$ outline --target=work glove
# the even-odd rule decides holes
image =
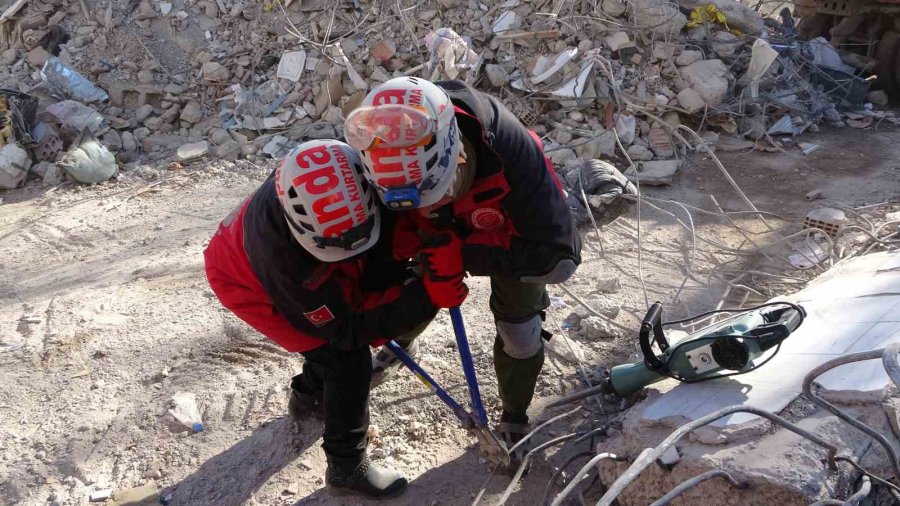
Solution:
[[[468,294],[468,288],[463,281],[465,274],[463,263],[462,250],[463,243],[457,235],[445,232],[429,236],[422,241],[422,255],[424,271],[424,283],[425,289],[435,306],[442,308],[450,308],[460,306]]]
[[[392,251],[394,259],[400,261],[404,261],[415,257],[421,252],[422,242],[417,224],[412,217],[412,213],[405,213],[401,212],[396,214],[396,221],[393,229],[392,246]]]

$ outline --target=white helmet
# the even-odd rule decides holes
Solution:
[[[438,202],[447,192],[455,177],[460,149],[460,137],[453,104],[445,91],[429,81],[414,77],[403,77],[390,80],[372,89],[359,107],[348,116],[345,122],[345,135],[348,143],[362,152],[366,168],[366,177],[375,187],[385,204],[392,209],[399,209],[429,206]]]
[[[357,152],[347,144],[333,140],[314,140],[303,143],[284,158],[275,173],[276,192],[287,222],[296,241],[315,257],[326,262],[335,262],[347,259],[372,247],[378,241],[380,226],[380,216],[375,193],[363,176],[363,166]]]

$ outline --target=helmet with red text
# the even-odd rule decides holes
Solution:
[[[366,176],[388,208],[399,209],[423,207],[435,204],[445,196],[455,177],[461,143],[453,104],[447,93],[438,86],[424,79],[413,77],[403,77],[390,80],[372,89],[359,107],[349,114],[345,122],[345,136],[348,143],[361,151],[366,168]]]
[[[307,251],[320,260],[327,262],[336,262],[350,258],[374,246],[379,238],[380,216],[375,193],[363,174],[364,167],[359,155],[350,145],[334,140],[315,140],[303,143],[286,156],[276,171],[275,178],[276,191],[286,220],[296,241]]]

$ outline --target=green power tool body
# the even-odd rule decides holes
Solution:
[[[641,324],[639,342],[644,357],[643,361],[613,367],[608,374],[608,392],[627,397],[648,385],[669,377],[684,382],[695,382],[746,373],[761,366],[773,357],[781,344],[803,321],[805,313],[802,307],[787,303],[772,303],[748,310],[741,310],[739,314],[689,335],[670,346],[663,330],[664,325],[687,323],[716,313],[707,313],[675,322],[662,323],[662,304],[657,302],[652,305]],[[654,340],[662,354],[657,356],[652,347]]]
[[[801,325],[806,315],[802,307],[792,303],[774,302],[748,309],[711,311],[682,320],[662,322],[662,304],[656,301],[644,316],[639,333],[639,343],[644,359],[637,362],[615,366],[601,384],[555,400],[549,406],[557,406],[600,393],[615,394],[621,397],[628,397],[648,385],[670,378],[688,383],[704,381],[746,373],[758,368],[773,358],[786,338]],[[731,317],[706,327],[670,344],[663,330],[665,326],[692,322],[719,313],[735,313]],[[658,356],[653,347],[654,342],[661,352]]]

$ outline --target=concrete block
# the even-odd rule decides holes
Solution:
[[[731,75],[727,68],[720,59],[697,61],[680,69],[680,76],[689,83],[691,88],[697,92],[707,105],[712,107],[721,104],[728,90],[728,81]]]
[[[625,173],[626,177],[633,181],[640,180],[640,184],[644,185],[657,186],[671,185],[682,163],[680,160],[659,160],[655,161],[642,162],[640,170],[636,172],[633,167],[628,169]]]
[[[108,93],[110,105],[121,107],[125,109],[137,109],[148,104],[157,109],[161,108],[161,104],[164,94],[163,90],[158,86],[147,84],[138,84],[122,82],[115,82],[109,85]]]
[[[209,145],[207,141],[200,141],[198,142],[185,144],[179,147],[176,154],[177,161],[186,161],[202,157],[207,155],[209,151]]]

